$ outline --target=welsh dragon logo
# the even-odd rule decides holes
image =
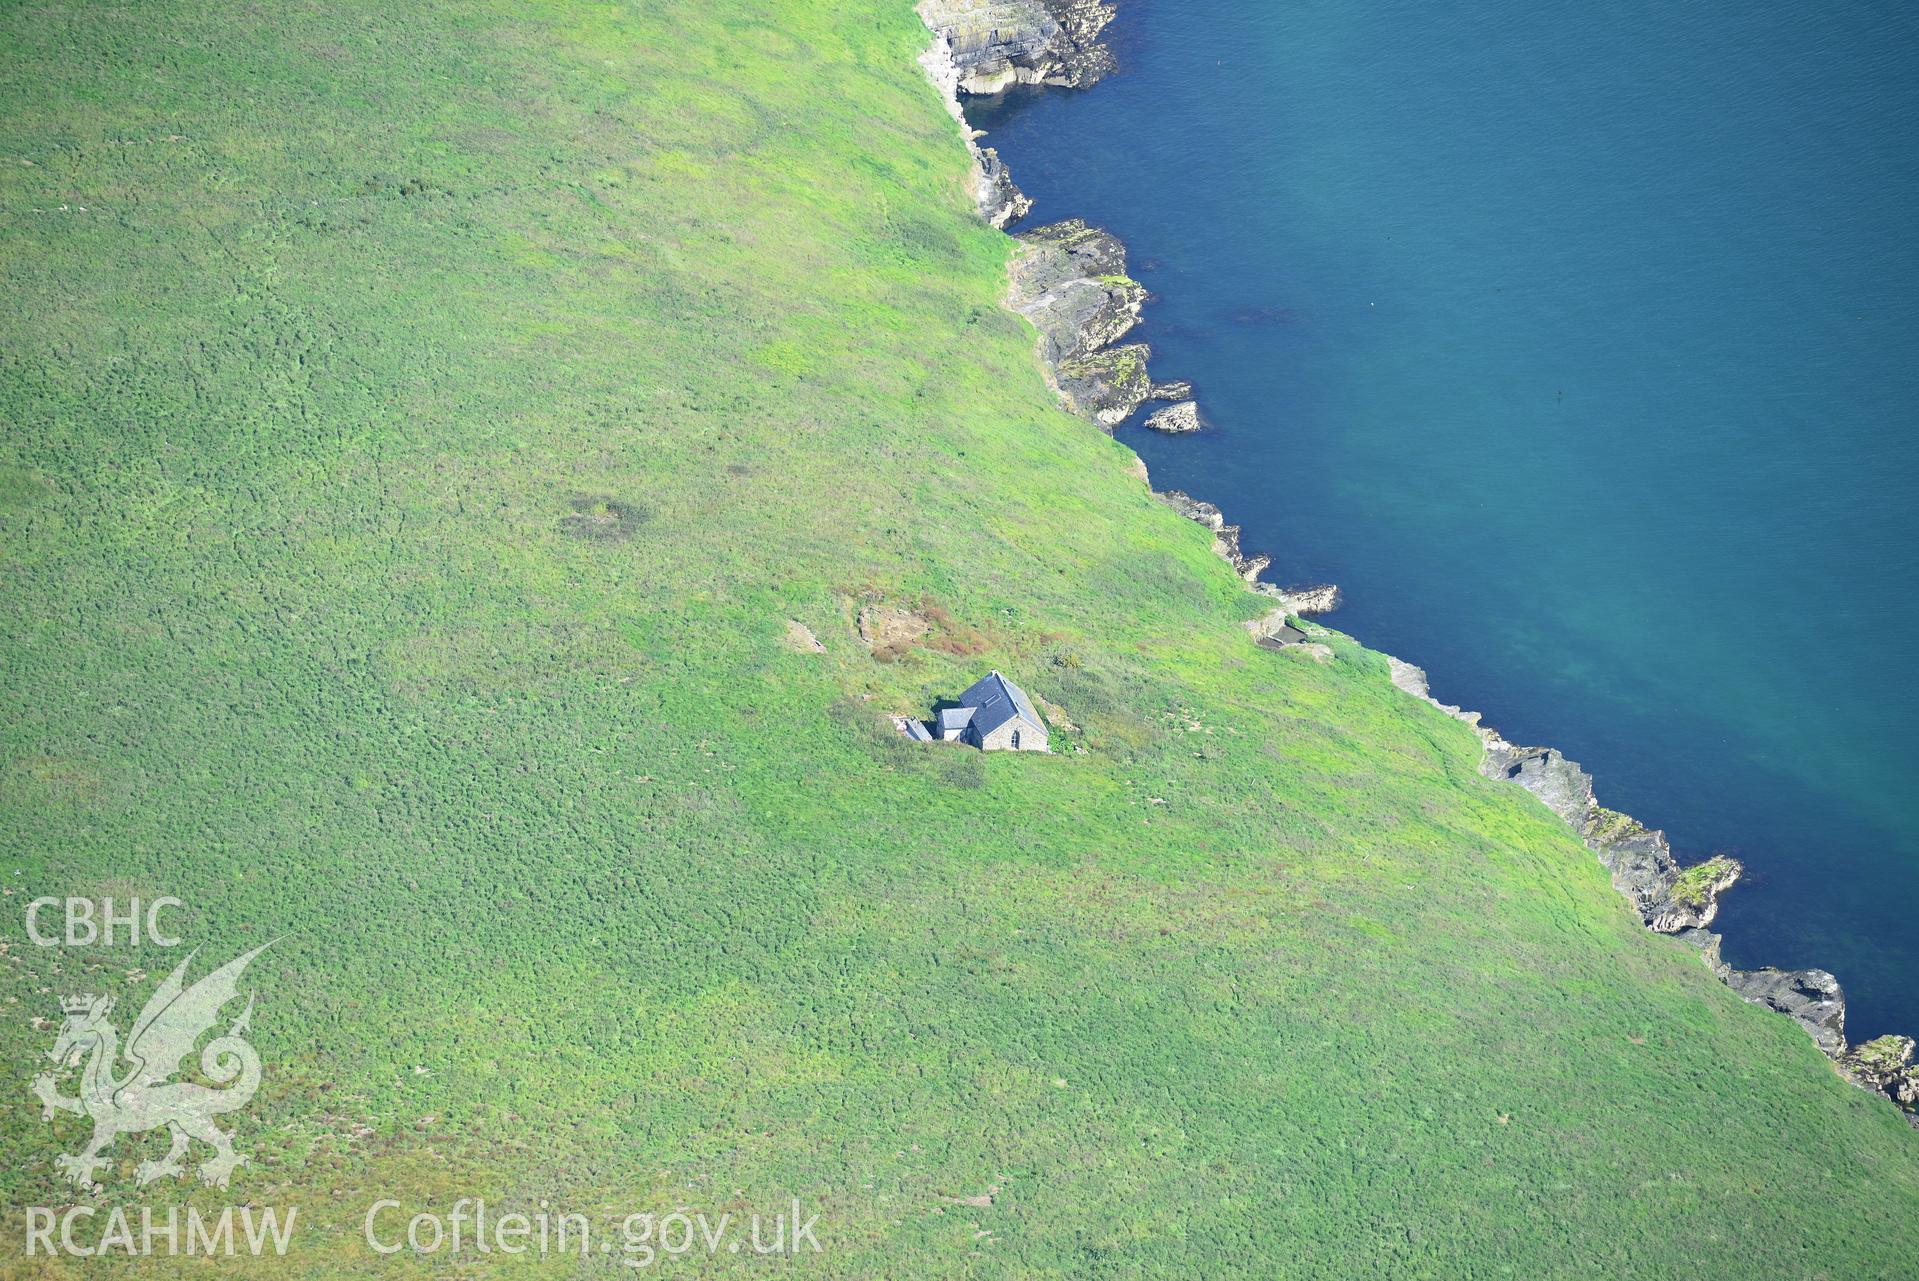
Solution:
[[[225,1187],[233,1170],[248,1159],[233,1149],[231,1134],[216,1127],[212,1118],[245,1107],[262,1080],[260,1058],[244,1038],[253,1012],[253,998],[225,1033],[208,1042],[199,1055],[200,1074],[216,1086],[177,1080],[203,1034],[213,1027],[223,1006],[238,996],[237,983],[249,963],[270,943],[247,952],[187,988],[183,978],[195,953],[189,953],[156,990],[137,1017],[122,1051],[116,1029],[107,1021],[113,998],[85,996],[64,998],[65,1021],[49,1056],[61,1069],[36,1076],[32,1087],[49,1121],[57,1110],[90,1117],[94,1127],[90,1143],[77,1155],[58,1155],[54,1165],[74,1184],[93,1187],[95,1171],[112,1161],[101,1155],[118,1135],[167,1128],[172,1144],[163,1159],[142,1161],[135,1172],[140,1186],[168,1176],[183,1176],[191,1139],[211,1146],[215,1152],[198,1167],[199,1176],[210,1185]],[[76,1067],[82,1069],[78,1097],[59,1095],[56,1079]]]

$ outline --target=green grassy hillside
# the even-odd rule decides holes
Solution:
[[[0,326],[0,862],[4,901],[0,1260],[24,1275],[99,1275],[101,1264],[20,1259],[23,1208],[71,1200],[50,1162],[85,1138],[78,1117],[45,1124],[29,1094],[66,992],[118,991],[122,1028],[178,954],[31,947],[19,906],[38,894],[178,895],[180,932],[212,963],[277,936],[248,977],[267,1084],[235,1124],[252,1159],[229,1196],[303,1208],[287,1276],[451,1271],[449,1259],[372,1258],[359,1219],[379,1196],[442,1211],[456,1194],[602,1210],[817,1208],[823,1252],[786,1270],[831,1277],[1908,1277],[1919,1251],[1919,1140],[1886,1103],[1843,1083],[1798,1027],[1739,1001],[1685,948],[1641,931],[1591,856],[1529,796],[1478,777],[1470,732],[1388,686],[1383,660],[1342,640],[1330,666],[1254,648],[1238,623],[1257,609],[1200,529],[1153,501],[1124,448],[1053,407],[1025,324],[999,307],[1009,242],[972,214],[957,131],[913,61],[926,39],[906,0],[214,4],[157,0],[0,10]],[[1079,725],[1046,758],[908,746],[879,722],[955,693],[996,665]],[[923,610],[937,626],[882,662],[853,627],[865,603]],[[115,1200],[226,1202],[170,1182],[133,1194],[129,1166],[164,1142],[123,1137]],[[683,1274],[766,1271],[725,1255],[673,1262]],[[824,654],[785,645],[787,619],[812,628]],[[625,1276],[610,1258],[553,1270]]]

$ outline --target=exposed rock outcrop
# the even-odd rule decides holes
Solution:
[[[1289,643],[1304,637],[1299,628],[1294,628],[1284,610],[1274,609],[1258,618],[1245,621],[1244,625],[1257,643],[1284,639]]]
[[[1027,215],[1033,203],[1019,190],[994,148],[979,146],[980,133],[965,123],[960,94],[991,94],[1018,82],[1083,88],[1112,68],[1111,54],[1097,39],[1115,11],[1100,0],[922,0],[917,10],[934,37],[920,61],[958,123],[973,163],[973,194],[984,220],[1002,229]],[[1009,268],[1011,304],[1039,326],[1048,377],[1070,409],[1111,430],[1157,392],[1147,370],[1148,349],[1144,344],[1114,345],[1137,321],[1146,290],[1125,274],[1124,248],[1117,239],[1076,219],[1020,234],[1027,249]],[[1190,386],[1168,385],[1168,394],[1190,395]]]
[[[1193,385],[1189,380],[1178,379],[1153,384],[1149,399],[1165,401],[1179,401],[1192,399],[1195,393]]]
[[[1151,383],[1145,364],[1151,352],[1145,344],[1132,344],[1069,357],[1063,360],[1054,369],[1055,385],[1070,408],[1109,430],[1127,418],[1147,396]]]
[[[1144,420],[1144,427],[1171,434],[1181,434],[1199,431],[1202,426],[1195,401],[1185,400],[1167,406],[1154,412]]]
[[[1080,727],[1071,720],[1063,707],[1039,695],[1034,695],[1034,700],[1051,726],[1068,733],[1080,733]]]
[[[1196,499],[1180,490],[1155,492],[1155,497],[1182,515],[1217,532],[1227,526],[1222,513],[1216,505]]]
[[[1097,0],[922,0],[917,12],[945,47],[956,70],[957,89],[971,95],[990,95],[1016,84],[1042,84],[1074,88],[1088,86],[1115,68],[1111,52],[1097,38],[1116,13],[1112,5]]]
[[[1514,746],[1487,729],[1481,732],[1487,748],[1480,767],[1486,776],[1513,782],[1531,792],[1578,833],[1611,873],[1615,888],[1629,900],[1648,927],[1664,934],[1705,927],[1716,915],[1718,894],[1736,881],[1741,870],[1737,862],[1721,855],[1696,869],[1681,870],[1663,833],[1647,828],[1628,816],[1601,806],[1594,796],[1590,774],[1552,748]]]
[[[1885,1094],[1905,1109],[1908,1122],[1919,1129],[1919,1064],[1914,1064],[1915,1042],[1909,1037],[1890,1034],[1853,1047],[1837,1060],[1842,1073],[1862,1087]]]
[[[977,172],[976,185],[976,199],[985,220],[996,229],[1003,229],[1022,218],[1032,209],[1032,202],[1014,182],[996,150],[991,147],[979,147],[976,153]]]
[[[1024,249],[1009,266],[1009,296],[1015,309],[1032,321],[1041,335],[1042,355],[1052,362],[1111,346],[1137,325],[1147,296],[1145,288],[1126,274],[1125,247],[1116,237],[1077,218],[1016,234]]]
[[[1097,38],[1116,13],[1112,5],[1096,0],[921,0],[917,12],[935,38],[919,59],[958,123],[974,164],[973,193],[983,218],[993,227],[1003,229],[1027,215],[1033,204],[1015,183],[995,149],[977,144],[983,134],[966,124],[960,102],[961,95],[990,95],[1018,83],[1084,88],[1114,68],[1111,52]]]
[[[1723,854],[1684,869],[1669,890],[1670,904],[1650,923],[1654,931],[1673,934],[1685,929],[1702,929],[1711,924],[1717,915],[1720,896],[1738,882],[1743,872],[1743,864]]]
[[[1241,527],[1229,525],[1220,532],[1215,544],[1215,552],[1228,561],[1244,581],[1252,584],[1271,564],[1271,557],[1263,554],[1246,555],[1241,547]]]
[[[1725,979],[1728,985],[1748,1000],[1788,1015],[1800,1023],[1827,1054],[1836,1057],[1845,1053],[1845,1002],[1842,988],[1834,976],[1822,970],[1783,971],[1769,967],[1754,971],[1730,970]]]
[[[1699,950],[1706,966],[1723,982],[1728,979],[1732,971],[1721,955],[1722,936],[1707,929],[1697,928],[1677,931],[1673,937]]]
[[[1122,421],[1152,394],[1153,384],[1147,370],[1148,348],[1143,344],[1113,345],[1137,324],[1147,291],[1126,273],[1125,248],[1117,238],[1076,218],[1017,234],[1024,250],[1009,264],[1009,303],[1032,322],[1040,333],[1040,352],[1055,386],[1070,409],[1109,429]]]
[[[1274,617],[1280,619],[1326,613],[1336,608],[1340,601],[1340,590],[1334,585],[1319,585],[1293,589],[1283,589],[1256,580],[1272,564],[1271,557],[1263,554],[1247,555],[1242,548],[1240,527],[1227,523],[1219,507],[1177,490],[1155,492],[1155,497],[1189,519],[1215,532],[1214,551],[1234,567],[1255,591],[1275,601]]]
[[[1272,598],[1286,611],[1296,616],[1308,616],[1329,613],[1337,609],[1342,599],[1340,589],[1333,584],[1321,584],[1289,588],[1280,588],[1259,582],[1254,589]]]
[[[1013,181],[1006,167],[994,149],[981,147],[977,140],[984,135],[965,121],[959,98],[962,72],[955,60],[951,46],[936,34],[934,41],[920,57],[921,66],[938,89],[950,115],[954,118],[972,163],[971,188],[974,199],[983,219],[993,227],[1003,229],[1030,211],[1032,203]]]
[[[1215,532],[1213,550],[1250,583],[1271,564],[1271,558],[1264,555],[1246,556],[1240,542],[1241,531],[1239,526],[1227,523],[1218,507],[1176,490],[1155,493],[1155,497],[1189,519],[1201,524]]]

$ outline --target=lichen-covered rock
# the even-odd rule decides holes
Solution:
[[[1256,584],[1256,590],[1275,599],[1281,607],[1298,616],[1318,615],[1332,612],[1338,608],[1342,599],[1340,589],[1334,584],[1321,584],[1291,588],[1281,588],[1266,584]]]
[[[1676,933],[1682,930],[1707,927],[1716,918],[1720,895],[1737,883],[1743,873],[1743,865],[1729,856],[1717,855],[1702,863],[1680,870],[1668,890],[1667,901],[1656,908],[1650,927],[1660,933]]]
[[[1727,984],[1747,1000],[1786,1014],[1800,1023],[1827,1054],[1836,1057],[1847,1049],[1844,1033],[1845,1007],[1843,991],[1835,976],[1822,970],[1784,971],[1769,967],[1754,971],[1732,970],[1726,977]]]
[[[1099,41],[1100,35],[1117,14],[1116,6],[1103,0],[1041,0],[1048,12],[1059,25],[1059,34],[1054,36],[1041,67],[1043,83],[1075,88],[1087,87],[1115,69],[1117,64],[1110,49]]]
[[[1169,405],[1150,414],[1144,421],[1144,427],[1170,434],[1180,434],[1200,431],[1202,425],[1195,402],[1187,400]]]
[[[1075,219],[1018,233],[1023,249],[1009,265],[1008,305],[1031,320],[1040,334],[1040,353],[1054,386],[1070,409],[1110,430],[1151,396],[1153,385],[1146,366],[1149,350],[1144,344],[1113,345],[1136,325],[1147,291],[1125,273],[1125,247],[1111,234]]]
[[[1097,38],[1115,14],[1114,7],[1099,0],[923,0],[917,9],[955,67],[960,92],[987,96],[1016,84],[1045,84],[1063,87],[1086,87],[1114,68],[1112,54]]]
[[[1076,218],[1016,234],[1025,249],[1009,264],[1009,303],[1040,330],[1043,357],[1052,362],[1110,346],[1138,324],[1146,290],[1126,274],[1125,248],[1117,238]],[[1150,395],[1150,381],[1142,390]]]
[[[1680,873],[1664,832],[1646,828],[1631,817],[1594,804],[1583,822],[1574,826],[1610,873],[1616,889],[1625,896],[1649,927],[1664,915],[1670,903],[1671,888]]]
[[[1908,1120],[1919,1126],[1919,1066],[1914,1063],[1915,1043],[1911,1037],[1889,1034],[1853,1047],[1838,1060],[1841,1071],[1857,1084],[1886,1095],[1908,1113]]]
[[[1145,366],[1151,351],[1143,344],[1130,344],[1067,357],[1054,366],[1055,385],[1070,409],[1109,430],[1125,420],[1146,398],[1151,383]]]

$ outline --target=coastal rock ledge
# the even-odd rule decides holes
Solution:
[[[1330,613],[1338,609],[1342,602],[1342,594],[1338,585],[1328,584],[1309,585],[1292,588],[1281,588],[1265,583],[1254,583],[1254,590],[1277,601],[1279,608],[1288,614],[1296,616],[1310,616]]]
[[[1154,386],[1146,368],[1150,350],[1145,344],[1115,344],[1139,323],[1147,290],[1126,273],[1126,250],[1118,238],[1077,218],[1017,233],[1022,249],[1008,265],[1010,306],[1032,322],[1040,335],[1040,356],[1055,388],[1069,409],[1111,430],[1153,394]]]
[[[1279,619],[1328,613],[1338,608],[1341,600],[1340,588],[1327,584],[1284,589],[1257,580],[1259,575],[1271,565],[1271,557],[1262,554],[1249,556],[1241,549],[1241,527],[1227,523],[1220,507],[1177,490],[1155,491],[1154,497],[1180,514],[1213,531],[1215,535],[1213,551],[1229,563],[1251,586],[1254,591],[1277,602],[1269,617]]]
[[[969,95],[992,95],[1016,84],[1038,84],[1075,88],[1087,87],[1115,68],[1111,51],[1097,38],[1116,13],[1114,6],[1095,0],[922,0],[917,12],[946,48],[957,73],[956,88]]]

